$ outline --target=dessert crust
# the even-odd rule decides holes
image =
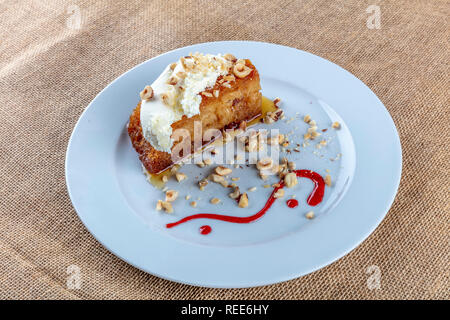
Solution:
[[[236,77],[234,81],[228,82],[225,87],[223,77],[218,78],[214,87],[202,92],[202,101],[200,105],[200,113],[190,118],[184,117],[180,120],[172,124],[173,133],[178,129],[184,129],[189,132],[192,140],[194,136],[194,121],[200,121],[203,133],[209,129],[214,129],[221,130],[239,126],[241,122],[251,120],[261,115],[261,108],[262,100],[259,73],[249,60],[245,60],[245,64],[253,70],[244,78]],[[149,173],[154,174],[160,173],[173,165],[171,154],[154,149],[148,141],[144,138],[140,121],[140,111],[141,103],[139,103],[132,113],[129,120],[128,131],[132,144],[139,156],[140,160]],[[175,141],[172,151],[176,146],[178,142]],[[193,141],[191,141],[191,150],[193,150]],[[209,143],[209,141],[204,141],[203,145]],[[188,155],[180,155],[184,157]]]

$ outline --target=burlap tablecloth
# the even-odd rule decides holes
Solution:
[[[74,1],[1,1],[0,6],[0,162],[0,298],[71,298],[220,299],[243,299],[364,298],[368,299],[391,298],[449,298],[449,162],[449,28],[450,2],[445,0],[347,1],[190,1]],[[310,275],[281,284],[257,288],[226,290],[207,289],[172,283],[137,270],[104,249],[88,232],[77,217],[67,194],[64,176],[65,152],[70,134],[80,114],[97,93],[116,77],[142,61],[169,50],[191,44],[217,40],[253,40],[277,43],[302,49],[330,60],[350,71],[367,84],[383,101],[397,125],[403,148],[403,175],[398,195],[386,218],[371,236],[352,252],[337,262]],[[81,273],[81,288],[73,289],[67,286],[69,265],[79,266]],[[368,28],[375,22],[371,5],[380,6],[381,28]],[[377,274],[381,275],[378,290],[368,278]]]

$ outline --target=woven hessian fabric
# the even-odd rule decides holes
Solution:
[[[346,1],[192,1],[7,1],[0,2],[1,40],[0,45],[0,298],[57,299],[374,299],[449,299],[449,179],[450,175],[449,130],[450,117],[449,100],[449,30],[450,2],[444,0]],[[64,166],[66,147],[75,123],[89,102],[110,82],[136,64],[169,50],[192,44],[218,40],[255,40],[291,46],[323,57],[347,69],[368,85],[383,102],[393,118],[399,132],[403,150],[403,175],[396,200],[383,222],[360,246],[340,260],[312,274],[280,284],[249,289],[210,289],[178,284],[149,275],[127,264],[103,248],[86,229],[76,215],[66,190]],[[74,264],[80,267],[82,276],[81,288],[74,290],[67,287],[67,267]],[[371,5],[379,5],[382,22],[379,29],[368,28],[367,20],[372,13],[365,11]],[[377,265],[381,273],[380,289],[369,289],[367,267]]]

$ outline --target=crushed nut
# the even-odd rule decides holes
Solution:
[[[277,97],[273,100],[273,102],[275,107],[279,108],[279,106],[281,103],[281,98]]]
[[[279,189],[274,193],[273,197],[277,199],[280,198],[282,198],[283,197],[285,193],[283,189]]]
[[[291,173],[286,174],[284,177],[284,181],[285,185],[289,188],[291,188],[298,184],[297,176],[296,173],[291,172]]]
[[[288,162],[288,166],[289,170],[295,170],[296,166],[296,163],[292,162]]]
[[[235,187],[232,193],[229,193],[229,197],[233,199],[237,199],[240,195],[240,191],[239,187]]]
[[[216,204],[220,203],[220,199],[216,198],[212,198],[210,201],[211,204]]]
[[[156,210],[160,211],[161,209],[162,211],[162,200],[158,200],[156,206]]]
[[[219,97],[220,90],[214,90],[213,93],[214,97],[217,97],[215,98]]]
[[[174,70],[177,65],[177,63],[173,63],[171,64],[170,65],[170,69],[173,70]]]
[[[166,183],[168,180],[168,176],[167,175],[163,175],[161,179],[163,183]]]
[[[187,177],[184,173],[180,173],[178,171],[175,175],[176,178],[178,182],[180,182],[186,179]]]
[[[148,85],[140,92],[140,95],[141,99],[147,101],[153,98],[154,93],[152,87]]]
[[[241,179],[238,177],[234,177],[230,179],[233,181],[238,181]]]
[[[158,200],[157,209],[159,205],[160,207],[161,205],[162,210],[163,208],[166,213],[171,213],[173,212],[173,208],[170,202]]]
[[[311,139],[315,139],[317,137],[321,135],[321,133],[315,131],[311,133]]]
[[[250,74],[252,70],[252,69],[246,66],[244,61],[244,63],[236,63],[233,68],[233,72],[235,76],[236,76],[239,78],[244,78]]]
[[[227,60],[233,62],[234,62],[238,59],[235,56],[229,53],[225,54],[223,57]]]
[[[171,91],[161,94],[161,98],[164,103],[169,106],[174,106],[175,102],[175,94],[172,92]]]
[[[310,115],[305,115],[303,119],[303,121],[306,123],[308,123],[312,120],[311,119]]]
[[[208,183],[209,182],[205,179],[203,179],[198,182],[198,183],[200,190],[204,190],[204,189]]]
[[[212,161],[212,160],[208,158],[203,161],[205,165],[211,165]]]
[[[178,79],[176,77],[172,76],[167,80],[167,84],[172,85],[176,85],[178,83]]]
[[[215,168],[215,172],[219,175],[221,176],[225,176],[231,173],[232,173],[232,169],[230,168],[225,167],[221,166],[219,166]]]
[[[341,127],[340,123],[336,121],[337,122],[333,122],[332,124],[332,128],[337,129],[339,129]]]
[[[190,195],[186,195],[185,198],[187,200],[188,200],[192,197]]]
[[[224,177],[217,174],[211,174],[209,177],[213,182],[220,183],[223,181],[224,181]]]
[[[256,166],[258,170],[269,170],[273,165],[273,159],[272,159],[268,157],[266,158],[264,158],[258,161]]]
[[[178,196],[178,192],[174,190],[167,190],[166,193],[165,201],[169,202],[173,202]]]
[[[250,192],[253,192],[257,190],[257,187],[253,186],[255,187],[251,187],[247,190]]]
[[[331,176],[328,174],[327,174],[324,179],[326,185],[330,187],[332,185]]]
[[[248,206],[248,198],[247,193],[243,193],[240,197],[239,200],[238,205],[240,208],[244,208]]]
[[[196,201],[192,201],[191,203],[190,201],[190,206],[195,208],[196,206],[197,208],[197,202]]]
[[[313,211],[310,211],[306,213],[305,216],[307,219],[313,219],[315,216]]]

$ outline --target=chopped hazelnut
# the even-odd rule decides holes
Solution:
[[[208,183],[209,182],[205,179],[203,179],[199,181],[198,184],[200,188],[200,190],[204,190],[204,188]]]
[[[176,77],[172,76],[167,80],[167,84],[172,85],[176,85],[178,83],[178,79]]]
[[[147,101],[153,98],[154,93],[152,87],[148,85],[140,92],[140,95],[141,99]]]
[[[321,135],[321,133],[315,131],[311,133],[311,139],[315,139],[317,137]]]
[[[240,208],[244,208],[248,206],[248,198],[247,193],[243,193],[240,197],[239,200],[238,205]]]
[[[233,192],[231,193],[229,193],[229,197],[233,199],[237,199],[240,195],[240,192],[239,187],[235,187]]]
[[[257,190],[258,189],[254,186],[255,187],[251,187],[247,190],[250,192],[253,192]]]
[[[178,171],[175,175],[176,178],[178,182],[180,182],[186,179],[187,177],[184,173],[180,173]]]
[[[328,174],[326,175],[324,180],[326,185],[330,187],[332,185],[331,176]]]
[[[252,70],[252,69],[246,66],[245,63],[246,62],[242,63],[239,62],[234,65],[233,70],[234,75],[238,77],[239,78],[244,78],[250,74]]]
[[[296,163],[292,162],[288,162],[288,166],[289,170],[294,170],[296,167]]]
[[[173,212],[173,208],[170,202],[158,200],[159,204],[163,210],[167,213],[171,213]],[[157,206],[158,208],[158,203]]]
[[[218,175],[223,176],[227,175],[231,173],[232,173],[232,169],[230,168],[225,167],[221,166],[219,166],[215,168],[215,171]]]
[[[332,128],[337,129],[339,129],[341,127],[340,123],[336,121],[337,122],[333,122],[332,124]]]
[[[311,119],[310,115],[305,115],[303,119],[303,121],[306,123],[308,123],[312,120]]]
[[[294,173],[293,172],[286,174],[284,177],[284,181],[285,185],[289,188],[293,187],[298,184],[297,175]]]
[[[310,211],[306,213],[305,216],[307,219],[313,219],[315,216],[313,211]]]
[[[173,202],[178,196],[178,192],[174,190],[167,190],[166,192],[166,196],[165,201],[169,202]]]
[[[216,204],[220,203],[220,199],[216,198],[212,198],[210,201],[211,204]]]
[[[256,166],[258,170],[267,170],[271,168],[272,168],[273,164],[273,160],[271,158],[267,157],[268,158],[264,158],[258,161]]]
[[[273,197],[277,199],[280,198],[282,198],[283,197],[285,193],[283,189],[279,189],[274,193]]]
[[[229,53],[228,53],[224,55],[224,58],[229,61],[234,62],[238,59],[233,55]]]
[[[195,208],[196,206],[197,208],[197,202],[196,201],[192,201],[191,203],[190,201],[190,206]]]

